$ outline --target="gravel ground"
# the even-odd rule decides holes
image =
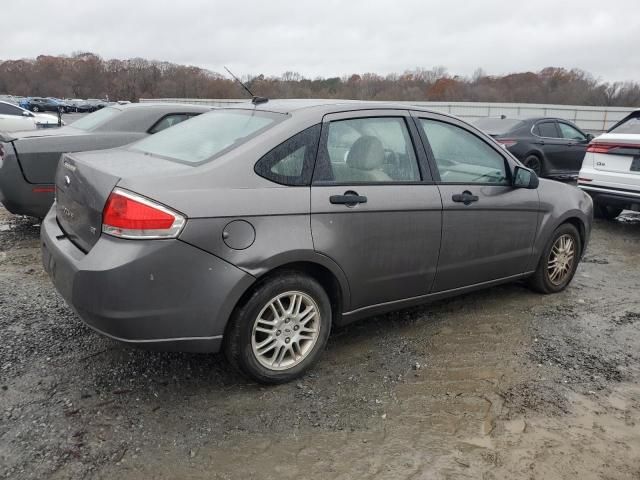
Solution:
[[[164,479],[437,478],[524,478],[639,479],[640,470],[640,215],[628,212],[615,222],[596,222],[589,248],[570,288],[554,297],[534,294],[520,284],[507,285],[422,307],[369,319],[334,332],[321,364],[298,382],[275,387],[257,386],[234,374],[221,356],[148,352],[127,347],[101,337],[84,326],[57,294],[39,264],[38,224],[0,211],[0,477],[14,479],[62,479],[145,478]]]

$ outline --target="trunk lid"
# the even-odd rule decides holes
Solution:
[[[140,176],[148,178],[157,174],[164,175],[173,171],[192,168],[155,157],[122,149],[114,149],[105,151],[63,154],[56,175],[56,217],[61,228],[73,243],[85,252],[89,251],[98,240],[102,232],[102,213],[107,199],[114,188],[123,177],[128,179]]]
[[[593,165],[596,170],[619,173],[636,174],[640,175],[640,134],[624,134],[608,133],[602,135],[595,139],[589,147],[589,151],[593,154]]]

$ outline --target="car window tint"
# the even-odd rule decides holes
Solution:
[[[135,143],[130,148],[134,150],[156,155],[184,163],[193,164],[201,163],[209,160],[244,143],[251,138],[262,133],[272,126],[276,121],[285,119],[286,115],[263,111],[238,109],[219,109],[214,111],[198,116],[188,122],[184,122]]]
[[[586,140],[586,137],[579,131],[575,128],[567,124],[562,122],[558,122],[558,125],[563,138],[568,139],[577,140],[581,141]]]
[[[637,116],[635,113],[634,116],[631,116],[625,120],[619,125],[610,131],[609,133],[624,134],[640,134],[640,116]]]
[[[157,122],[149,131],[149,133],[153,134],[175,125],[192,117],[194,115],[181,113],[179,114],[171,114],[164,117]]]
[[[18,108],[8,104],[4,103],[0,103],[0,114],[11,115],[22,115],[22,111]]]
[[[442,183],[479,183],[508,184],[509,182],[504,158],[495,150],[477,136],[466,130],[455,125],[433,120],[421,119],[420,122],[434,157]]]
[[[537,126],[539,136],[543,137],[552,138],[561,138],[557,130],[555,122],[540,122]]]
[[[321,126],[315,125],[295,135],[272,150],[260,159],[255,166],[255,170],[258,175],[280,184],[289,185],[309,185],[318,144]]]
[[[329,122],[326,144],[323,149],[323,160],[320,164],[317,177],[317,182],[342,183],[352,184],[357,183],[412,182],[421,179],[414,149],[404,117],[369,117]]]

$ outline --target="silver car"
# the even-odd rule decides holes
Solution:
[[[354,320],[523,278],[537,291],[554,294],[570,283],[589,238],[594,208],[588,195],[571,186],[538,178],[489,137],[455,117],[407,106],[341,101],[272,101],[214,110],[120,149],[64,155],[56,176],[57,200],[42,225],[43,262],[58,290],[90,327],[111,338],[132,344],[172,350],[211,352],[224,350],[231,363],[253,379],[267,383],[285,382],[298,376],[319,359],[333,325],[342,325]]]

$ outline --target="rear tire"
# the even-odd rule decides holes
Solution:
[[[40,109],[36,106],[33,106],[32,109],[33,112],[38,112],[39,110]]]
[[[601,219],[612,220],[619,216],[623,210],[623,208],[613,206],[609,205],[596,203],[594,206],[594,216]]]
[[[541,176],[543,172],[543,163],[540,157],[534,154],[527,156],[523,162],[524,165],[529,168],[535,172],[537,176]]]
[[[294,271],[288,271],[268,279],[256,287],[242,303],[235,310],[224,338],[224,352],[230,363],[243,374],[258,382],[266,384],[276,384],[288,382],[300,376],[318,361],[326,345],[332,325],[332,313],[330,300],[324,289],[315,279]]]
[[[540,258],[536,271],[528,282],[530,287],[535,291],[546,294],[557,293],[565,289],[574,276],[581,256],[581,243],[579,233],[574,225],[566,223],[558,227],[545,247]]]

